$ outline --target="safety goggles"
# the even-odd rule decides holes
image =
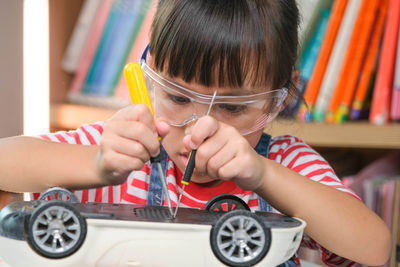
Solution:
[[[203,94],[190,90],[165,78],[160,74],[151,69],[145,62],[145,56],[142,56],[141,65],[147,84],[152,101],[156,118],[161,118],[172,126],[178,127],[182,127],[195,121],[203,116],[207,113],[208,107],[212,99],[212,95]],[[277,116],[287,95],[287,88],[284,88],[251,95],[217,95],[214,100],[210,115],[219,121],[235,127],[242,135],[246,135],[263,128]]]

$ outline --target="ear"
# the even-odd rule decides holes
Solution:
[[[292,81],[295,86],[298,87],[298,86],[300,79],[300,71],[298,69],[294,69],[292,73]]]

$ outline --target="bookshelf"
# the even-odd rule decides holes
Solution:
[[[83,0],[49,0],[50,38],[50,98],[51,116],[50,121],[52,131],[74,129],[82,124],[105,120],[110,117],[117,110],[85,106],[75,105],[66,103],[68,89],[73,77],[72,75],[65,72],[61,67],[61,60],[80,10]],[[308,123],[304,124],[293,121],[283,120],[278,120],[271,125],[265,130],[273,136],[283,134],[292,134],[298,136],[312,146],[327,148],[377,149],[400,149],[400,124],[397,123],[379,126],[373,125],[366,122],[351,122],[340,124]]]
[[[274,136],[286,134],[292,134],[299,137],[311,146],[335,148],[360,148],[383,149],[400,149],[400,124],[391,124],[379,126],[373,125],[367,122],[350,122],[342,124],[306,123],[299,123],[295,121],[279,119],[266,128],[266,132]],[[111,117],[116,110],[62,103],[63,104],[55,104],[51,106],[51,125],[53,129],[75,129],[85,123],[102,121]]]

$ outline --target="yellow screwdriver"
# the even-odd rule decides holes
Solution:
[[[145,104],[150,110],[154,117],[154,112],[153,110],[144,75],[140,65],[137,63],[128,63],[124,68],[124,74],[128,87],[130,94],[131,100],[133,104]],[[157,157],[151,158],[151,162],[157,164],[157,168],[160,175],[161,182],[171,216],[173,216],[171,201],[169,195],[165,176],[161,164],[161,153]],[[161,141],[161,137],[158,137],[159,141]]]
[[[175,218],[181,201],[181,199],[185,189],[185,186],[189,184],[191,178],[195,167],[195,158],[197,150],[193,149],[190,153],[183,177],[181,181],[182,185],[182,191],[179,197],[175,211],[173,215],[173,218]],[[217,91],[216,90],[213,95],[207,111],[206,116],[210,113]]]

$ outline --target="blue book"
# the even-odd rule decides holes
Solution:
[[[324,39],[325,34],[330,15],[330,9],[324,9],[321,13],[321,17],[317,25],[315,32],[310,41],[302,56],[300,71],[302,77],[307,81],[309,81],[311,77],[316,61],[318,57],[321,46]]]
[[[120,27],[106,56],[102,70],[99,74],[99,78],[97,91],[100,96],[110,96],[112,93],[116,85],[115,80],[118,80],[127,56],[138,32],[138,26],[143,21],[144,15],[149,6],[149,1],[140,0],[140,1],[125,0],[121,3],[120,10],[120,17],[118,25]]]
[[[118,18],[118,6],[121,0],[116,0],[113,4],[108,18],[100,41],[92,63],[88,72],[82,91],[83,94],[94,94],[94,81],[101,63],[104,59],[104,54],[108,47],[110,42],[112,33],[115,33],[115,25]]]

